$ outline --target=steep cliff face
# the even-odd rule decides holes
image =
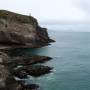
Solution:
[[[47,30],[46,28],[43,28],[39,26],[37,21],[34,17],[30,16],[23,15],[14,13],[9,11],[4,10],[0,10],[0,44],[7,46],[13,46],[13,45],[25,47],[40,47],[48,44],[54,40],[51,40],[48,35]]]

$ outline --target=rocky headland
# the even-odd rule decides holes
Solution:
[[[35,48],[44,46],[50,44],[50,42],[52,42],[55,40],[50,39],[47,32],[47,29],[45,28],[40,27],[37,21],[34,17],[30,16],[23,15],[14,13],[9,11],[1,10],[0,11],[0,45],[1,45],[0,49],[7,48]]]
[[[52,42],[54,42],[54,40],[50,39],[48,35],[47,29],[45,28],[40,27],[40,26],[35,18],[31,16],[23,15],[8,11],[4,10],[0,10],[0,90],[36,90],[40,87],[39,86],[35,84],[31,84],[31,83],[27,85],[26,86],[24,82],[22,82],[22,79],[27,78],[28,75],[35,77],[38,77],[42,75],[50,73],[52,69],[52,67],[42,65],[37,63],[43,63],[51,59],[51,57],[45,56],[41,56],[35,55],[31,56],[19,55],[19,52],[17,56],[13,51],[17,50],[15,49],[32,48],[39,48],[48,45]],[[16,80],[16,77],[20,79],[18,80]]]

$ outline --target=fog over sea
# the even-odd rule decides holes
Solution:
[[[33,83],[36,83],[40,85],[40,90],[90,90],[90,25],[88,24],[62,24],[58,23],[60,24],[42,24],[42,26],[48,27],[48,31],[51,38],[52,38],[57,42],[53,43],[52,44],[52,45],[41,48],[35,49],[29,49],[28,48],[27,53],[37,54],[40,55],[44,55],[49,56],[53,58],[52,60],[45,63],[44,65],[48,65],[49,66],[54,67],[52,73],[42,76],[38,78],[32,78],[32,80],[30,79]]]

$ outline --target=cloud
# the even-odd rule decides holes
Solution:
[[[89,15],[90,9],[89,11],[90,5],[90,1],[88,0],[0,0],[0,9],[4,9],[13,11],[24,14],[28,14],[30,13],[38,19],[42,21],[43,20],[53,20],[68,21],[82,21],[87,19],[90,18]]]
[[[79,9],[85,13],[86,15],[86,19],[89,19],[90,21],[90,0],[67,0],[67,2],[68,2],[73,6]]]
[[[82,9],[82,10],[88,14],[90,14],[90,0],[79,0],[78,7]]]
[[[31,11],[33,11],[32,14],[39,16],[37,17],[45,20],[49,19],[47,20],[53,20],[68,21],[80,21],[84,19],[85,19],[86,15],[82,10],[77,8],[78,7],[73,7],[71,3],[70,5],[70,3],[65,1],[66,0],[36,0],[39,1],[35,3],[35,0],[33,0],[30,5],[31,5]],[[33,4],[33,8],[32,6]]]

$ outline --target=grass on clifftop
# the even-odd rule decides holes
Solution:
[[[29,25],[29,23],[33,25],[37,25],[37,21],[34,17],[26,15],[23,15],[12,12],[4,10],[0,10],[0,19],[5,19],[11,21],[22,23],[28,23]]]

